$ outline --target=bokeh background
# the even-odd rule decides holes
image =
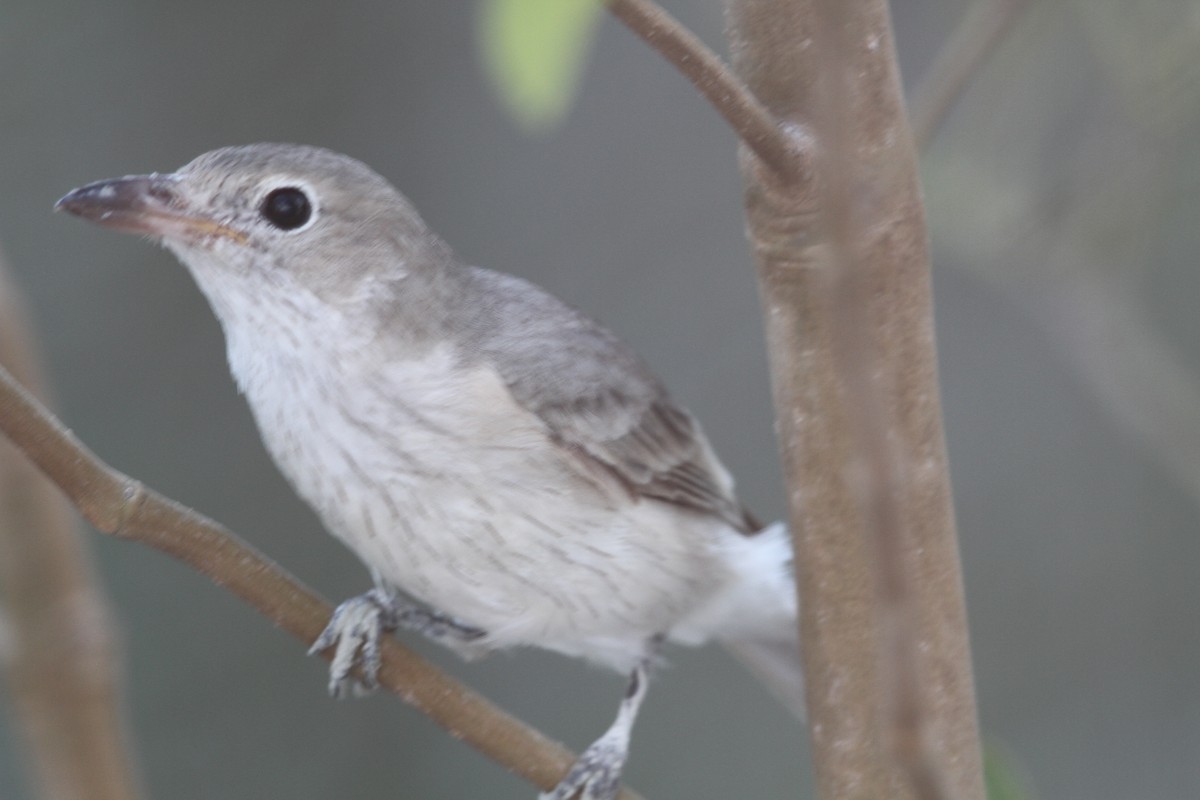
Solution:
[[[529,277],[604,321],[633,343],[705,425],[751,507],[777,518],[783,511],[752,266],[744,241],[733,137],[685,82],[615,22],[603,24],[575,106],[559,130],[531,138],[514,126],[497,103],[477,58],[475,3],[246,0],[181,2],[32,0],[0,4],[0,247],[29,298],[64,419],[109,463],[229,525],[332,599],[360,592],[366,572],[326,534],[273,470],[225,369],[221,331],[184,271],[161,249],[50,212],[56,198],[79,183],[126,173],[170,169],[213,147],[271,139],[321,144],[358,156],[395,182],[466,259]],[[1200,796],[1200,313],[1200,7],[1192,0],[1045,0],[1026,12],[924,152],[945,405],[984,733],[1010,752],[1042,798],[1192,798]],[[325,666],[242,605],[177,563],[139,546],[88,536],[123,628],[130,721],[150,798],[531,798],[531,790],[390,697],[337,704],[324,695]],[[643,713],[627,778],[649,797],[810,797],[803,735],[723,652],[673,650]],[[432,657],[501,704],[578,749],[609,724],[623,680],[556,657],[518,652],[468,666],[436,651]],[[894,9],[903,74],[912,89],[965,11],[962,2],[905,0]],[[34,798],[10,701],[0,693],[0,798]],[[711,44],[723,46],[718,2],[664,3]]]

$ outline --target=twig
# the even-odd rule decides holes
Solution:
[[[119,647],[109,606],[95,580],[75,516],[58,491],[15,449],[0,440],[0,584],[5,615],[11,634],[11,646],[3,661],[37,771],[41,797],[52,800],[132,800],[141,794],[124,721],[120,682]],[[0,264],[0,362],[38,390],[44,385],[22,303]]]
[[[652,0],[608,0],[610,12],[679,70],[712,105],[742,140],[782,184],[799,180],[806,176],[806,152],[779,124],[777,119],[763,106],[744,83],[700,40]]]
[[[987,59],[1030,4],[1030,0],[979,0],[968,12],[937,55],[913,93],[909,106],[910,124],[918,151],[923,151],[929,144],[950,109]]]
[[[1006,201],[956,217],[957,206],[940,208],[946,223],[941,243],[949,256],[944,260],[1030,308],[1069,366],[1088,387],[1116,429],[1200,508],[1200,377],[1187,351],[1168,336],[1135,284],[1154,252],[1148,240],[1171,208],[1169,171],[1175,168],[1180,154],[1156,135],[1142,141],[1100,130],[1082,143],[1090,149],[1080,162],[1108,164],[1105,170],[1089,169],[1074,180],[1059,179],[1036,191],[1028,182],[1003,184],[1004,178],[985,169],[970,178],[984,185],[1002,184]],[[1105,246],[1097,250],[1097,233],[1103,232]],[[1063,196],[1080,199],[1064,205]]]
[[[314,641],[329,619],[331,606],[218,523],[161,495],[106,465],[87,449],[4,370],[0,368],[0,429],[59,487],[92,524],[104,533],[145,543],[184,562],[245,601],[277,625],[307,645]],[[394,639],[384,640],[379,684],[491,759],[542,789],[551,789],[565,774],[576,758],[567,750],[512,717],[475,692],[453,680]],[[636,800],[637,795],[623,789],[622,800]]]
[[[1159,324],[1134,291],[1096,270],[1089,256],[1059,285],[1046,286],[1034,309],[1046,330],[1060,343],[1060,350],[1122,435],[1129,437],[1147,459],[1155,463],[1195,504],[1200,507],[1200,431],[1196,423],[1200,415],[1200,381],[1187,352],[1164,336]],[[1056,262],[1070,257],[1059,255]]]

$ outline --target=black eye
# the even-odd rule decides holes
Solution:
[[[266,196],[260,207],[260,212],[272,225],[283,230],[292,230],[303,226],[312,216],[312,207],[308,198],[302,190],[294,187],[283,187],[272,191]]]

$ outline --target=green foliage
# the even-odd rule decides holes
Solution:
[[[479,44],[483,62],[503,104],[518,124],[529,131],[541,131],[558,124],[565,115],[577,90],[603,4],[600,0],[481,0],[477,13]]]
[[[1032,796],[1022,772],[1012,756],[1002,747],[989,743],[984,746],[984,774],[987,800],[1031,800]]]

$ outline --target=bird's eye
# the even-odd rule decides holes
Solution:
[[[260,207],[260,212],[265,219],[277,228],[284,230],[293,230],[303,226],[312,217],[312,206],[310,200],[301,189],[293,187],[283,187],[271,191],[264,199]]]

